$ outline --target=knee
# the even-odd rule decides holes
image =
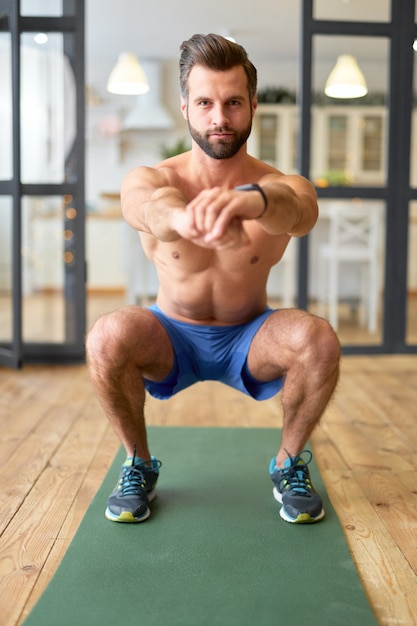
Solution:
[[[129,307],[117,311],[103,315],[97,320],[89,332],[86,338],[86,349],[87,361],[91,367],[100,366],[107,364],[119,365],[121,361],[127,360],[129,352],[129,337],[131,337],[131,329],[132,325]]]
[[[115,336],[114,331],[117,327],[117,323],[114,319],[115,314],[111,313],[102,316],[95,322],[86,337],[86,350],[87,362],[92,365],[102,362],[109,358],[112,345],[115,340]]]
[[[329,372],[338,369],[340,359],[341,351],[340,343],[336,334],[331,325],[325,319],[311,315],[306,315],[304,322],[300,327],[299,339],[300,345],[300,351],[309,362],[310,366],[317,368],[323,368]]]

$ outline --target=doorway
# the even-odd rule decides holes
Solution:
[[[45,361],[50,362],[81,361],[84,357],[85,310],[84,107],[84,3],[79,0],[56,0],[36,6],[28,1],[0,0],[0,88],[2,95],[0,118],[0,289],[0,364],[19,368],[23,362]]]

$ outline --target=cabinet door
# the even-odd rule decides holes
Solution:
[[[352,104],[348,106],[316,107],[313,112],[314,129],[313,138],[312,165],[313,178],[323,180],[323,184],[335,185],[340,184],[367,184],[376,185],[383,184],[386,178],[386,164],[385,143],[386,129],[386,111],[384,107],[368,106],[357,106]]]
[[[261,160],[277,168],[286,174],[296,173],[296,144],[297,136],[296,127],[297,119],[295,105],[287,105],[273,104],[269,105],[261,104],[258,108],[254,120],[252,134],[248,143],[248,148],[251,153]]]
[[[329,114],[327,123],[328,125],[327,146],[328,158],[327,163],[327,170],[345,170],[347,166],[348,144],[347,146],[348,132],[348,118],[346,114],[341,113],[339,114]]]
[[[279,155],[280,127],[280,118],[278,113],[273,111],[269,112],[264,112],[260,113],[258,120],[259,146],[259,158],[263,161],[272,165],[275,166],[278,161]]]
[[[386,137],[386,114],[385,110],[370,111],[362,113],[359,123],[360,141],[360,147],[359,151],[360,157],[357,174],[358,182],[373,184],[386,184],[386,163],[387,161],[385,152],[386,148],[385,135]]]

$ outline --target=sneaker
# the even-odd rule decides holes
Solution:
[[[309,523],[316,522],[322,519],[325,514],[320,496],[314,489],[310,479],[309,470],[307,466],[312,459],[312,455],[310,451],[306,450],[294,457],[288,456],[284,463],[284,468],[277,467],[275,457],[271,460],[269,472],[274,485],[273,494],[275,499],[282,504],[280,511],[280,516],[286,521],[292,523]],[[309,458],[305,461],[302,457],[301,454],[308,454]]]
[[[141,522],[147,519],[150,515],[149,503],[154,499],[156,483],[159,475],[159,469],[162,463],[153,457],[147,462],[135,456],[134,454],[133,458],[128,458],[122,466],[118,482],[115,488],[108,499],[108,505],[105,514],[108,520],[119,522]]]

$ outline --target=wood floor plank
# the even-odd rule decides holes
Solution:
[[[0,548],[0,570],[1,586],[6,599],[0,606],[0,623],[14,624],[22,612],[32,589],[48,557],[75,498],[80,489],[91,461],[89,452],[91,447],[100,437],[100,427],[103,431],[107,426],[105,421],[98,422],[95,415],[91,416],[79,406],[77,413],[71,417],[71,427],[50,456],[49,461],[3,533]]]
[[[417,575],[417,493],[414,484],[414,489],[410,489],[404,476],[410,476],[410,471],[403,474],[380,472],[372,472],[356,471],[354,476],[371,505],[392,537],[413,570]]]
[[[411,567],[392,536],[380,519],[362,487],[362,482],[344,462],[337,447],[330,443],[325,430],[321,426],[315,433],[313,439],[315,457],[332,503],[338,513],[350,549],[365,589],[380,624],[392,624],[414,626],[414,618],[417,614],[417,580]]]
[[[8,459],[0,474],[0,535],[7,524],[13,511],[17,511],[48,463],[56,448],[71,426],[74,415],[81,409],[87,398],[91,396],[91,390],[85,384],[83,391],[80,383],[86,376],[78,378],[76,374],[83,370],[73,370],[74,379],[70,381],[62,379],[62,385],[54,385],[58,393],[48,395],[48,402],[43,401],[41,405],[31,401],[26,411],[21,410],[28,423],[27,429],[22,428],[20,434],[13,430],[15,448],[13,453],[9,454]],[[77,383],[77,393],[74,393],[74,387]]]
[[[118,442],[93,394],[85,365],[67,367],[30,366],[17,373],[0,369],[0,516],[3,532],[0,545],[0,624],[19,626],[45,587],[60,561],[119,446]],[[339,388],[311,439],[315,457],[365,588],[381,626],[415,626],[417,622],[416,527],[417,410],[417,358],[413,355],[343,357]],[[198,383],[166,403],[151,399],[147,404],[147,424],[201,426],[278,427],[283,422],[280,397],[258,403],[218,383]]]
[[[175,396],[167,402],[148,398],[146,408],[147,421],[148,425],[191,426],[233,427],[237,425],[241,427],[280,427],[282,423],[282,412],[280,400],[275,398],[259,403],[239,392],[214,381],[208,381],[204,383],[199,383]]]
[[[97,441],[97,447],[90,449],[92,461],[70,508],[64,522],[41,571],[24,606],[16,626],[20,626],[44,591],[64,556],[69,544],[74,536],[90,503],[103,480],[120,446],[119,442],[109,424],[104,431],[102,439]],[[97,404],[93,403],[93,408],[97,409]]]

